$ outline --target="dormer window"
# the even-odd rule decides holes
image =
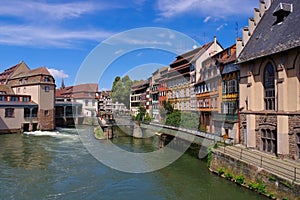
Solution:
[[[293,4],[287,3],[279,3],[279,4],[276,8],[273,13],[274,14],[272,15],[277,17],[276,23],[275,21],[274,26],[275,24],[279,24],[283,22],[288,15],[292,12],[293,12]]]
[[[50,78],[48,77],[44,77],[44,82],[49,83],[50,82]]]
[[[228,56],[231,56],[231,49],[229,49],[231,48],[227,49],[227,52]]]

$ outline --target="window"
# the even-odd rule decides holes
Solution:
[[[30,97],[22,97],[22,101],[25,102],[29,102],[30,101]]]
[[[92,100],[92,106],[95,106],[95,100]]]
[[[232,115],[237,113],[238,104],[237,101],[229,101],[227,102],[222,102],[222,112],[223,114],[227,114]]]
[[[5,97],[4,96],[0,96],[0,101],[5,101]]]
[[[225,94],[229,94],[236,93],[238,92],[237,85],[237,81],[233,79],[234,80],[225,81],[223,82],[222,93]]]
[[[30,108],[24,108],[24,118],[29,118],[30,116]]]
[[[14,108],[6,108],[5,111],[5,117],[8,118],[14,118]]]
[[[30,116],[34,117],[37,117],[38,112],[38,108],[36,107],[32,109],[32,115]]]
[[[26,87],[23,88],[23,93],[26,93]]]
[[[264,129],[262,129],[261,132],[261,145],[262,151],[269,152],[267,153],[272,153],[276,154],[277,152],[277,135],[276,130]]]
[[[10,99],[10,101],[18,101],[19,100],[18,97],[14,96],[13,95]]]
[[[49,110],[45,110],[44,112],[44,116],[49,116]]]
[[[45,92],[49,92],[49,88],[50,90],[49,86],[45,86],[44,90],[45,88]]]
[[[297,133],[296,135],[296,139],[297,149],[298,159],[300,159],[300,133]]]
[[[44,77],[44,82],[48,83],[51,82],[50,79],[50,77]]]
[[[272,64],[270,63],[268,63],[264,70],[264,83],[265,95],[264,99],[265,103],[265,110],[275,110],[275,81],[274,68]]]
[[[85,106],[88,106],[88,100],[85,100]]]

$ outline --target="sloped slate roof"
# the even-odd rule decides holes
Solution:
[[[300,5],[299,0],[274,0],[271,6],[266,12],[257,26],[253,34],[244,48],[238,58],[238,63],[242,63],[248,61],[262,57],[277,53],[287,50],[300,46],[300,28],[299,24],[300,18]],[[273,16],[273,13],[277,7],[278,7],[279,3],[288,3],[293,4],[293,11],[286,17],[282,23],[274,24],[278,18],[275,16]]]

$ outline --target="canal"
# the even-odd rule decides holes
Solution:
[[[167,167],[151,173],[135,174],[117,171],[104,165],[93,157],[89,153],[84,147],[76,130],[70,129],[62,129],[58,132],[52,132],[6,135],[0,135],[0,199],[118,199],[173,199],[212,199],[210,200],[219,199],[264,199],[266,198],[223,179],[209,172],[206,166],[206,162],[198,159],[188,151],[176,161]],[[119,137],[114,139],[113,143],[120,147],[129,151],[138,152],[154,151],[157,147],[157,138],[139,139],[135,139],[120,134]]]

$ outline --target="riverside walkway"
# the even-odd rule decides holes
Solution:
[[[236,145],[234,146],[220,146],[216,149],[214,149],[214,151],[218,151],[231,157],[256,166],[277,175],[282,178],[283,178],[300,185],[300,162],[295,161],[287,159],[283,159],[279,158],[274,155],[271,155],[257,150],[251,149],[249,149],[241,145]]]

